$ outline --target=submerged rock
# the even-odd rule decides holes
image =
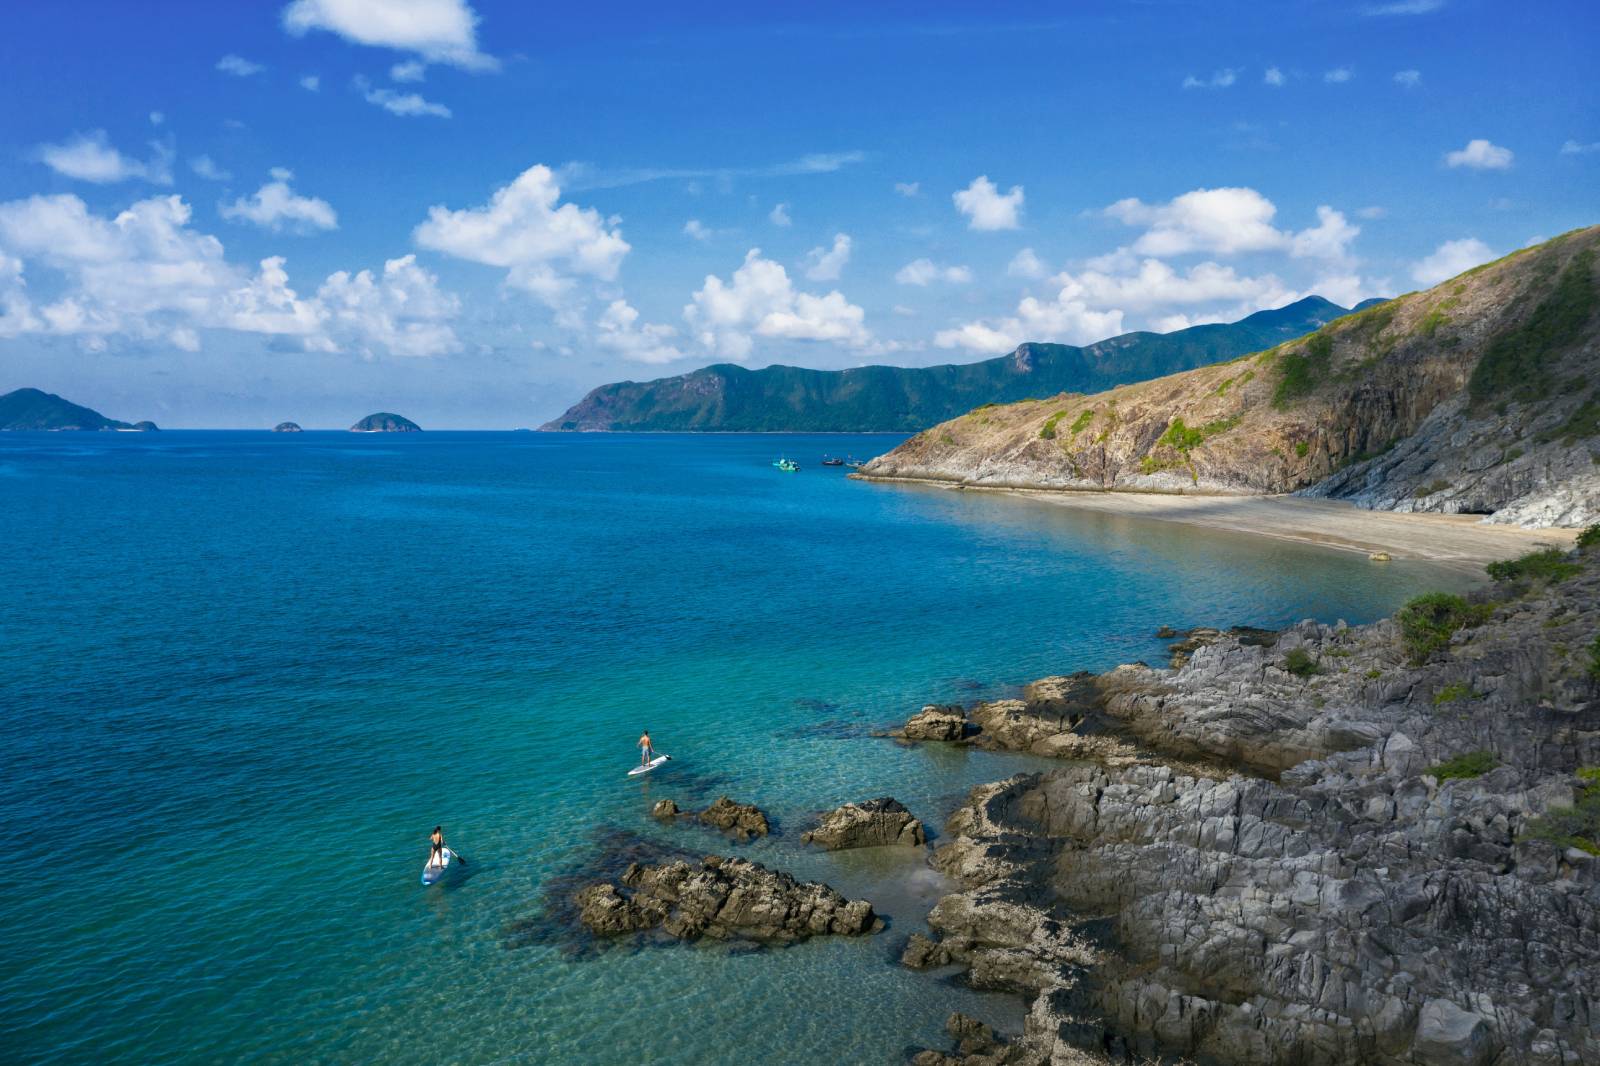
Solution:
[[[652,808],[651,815],[658,819],[669,819],[677,817],[681,812],[679,807],[673,800],[664,799],[657,802]]]
[[[963,709],[959,706],[944,706],[928,705],[908,720],[899,735],[909,740],[955,741],[961,739],[965,734],[967,726]]]
[[[631,864],[617,883],[599,883],[578,892],[579,920],[590,932],[602,936],[616,936],[654,928],[679,939],[743,939],[766,943],[796,942],[817,935],[860,936],[882,928],[868,900],[849,900],[825,884],[799,881],[790,875],[743,859],[709,856],[698,863],[679,861],[653,866]]]
[[[701,822],[726,831],[741,839],[747,839],[753,836],[766,836],[770,831],[770,825],[766,814],[754,805],[738,803],[723,795],[697,816]]]
[[[905,806],[889,796],[856,804],[848,803],[823,815],[817,828],[802,834],[801,840],[830,850],[897,845],[920,846],[926,842],[924,827]]]

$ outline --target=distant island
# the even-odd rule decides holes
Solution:
[[[378,412],[365,417],[350,427],[350,432],[366,433],[387,432],[420,432],[422,427],[402,416],[387,412]]]
[[[916,368],[874,366],[828,371],[778,365],[755,370],[728,364],[713,365],[687,374],[644,383],[626,382],[599,386],[561,416],[540,427],[544,431],[660,431],[831,432],[918,431],[987,403],[1007,403],[1033,397],[1099,390],[1199,367],[1276,345],[1381,301],[1370,300],[1348,309],[1313,295],[1281,308],[1261,311],[1234,323],[1198,325],[1166,334],[1132,332],[1086,346],[1027,342],[1008,355],[975,363]]]
[[[108,418],[92,409],[72,403],[57,395],[33,388],[20,388],[0,397],[0,431],[156,431],[159,427],[151,421],[129,423]]]
[[[274,433],[297,433],[302,432],[302,427],[296,423],[291,421],[278,423],[273,429]]]

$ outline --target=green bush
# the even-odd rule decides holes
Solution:
[[[1517,559],[1494,562],[1486,566],[1487,576],[1496,581],[1526,580],[1558,582],[1574,576],[1582,571],[1582,565],[1567,560],[1565,553],[1558,549],[1552,548],[1528,553]]]
[[[1046,420],[1039,432],[1039,437],[1046,440],[1055,439],[1056,435],[1056,426],[1060,419],[1066,415],[1067,411],[1057,411]]]
[[[1442,688],[1433,696],[1432,703],[1436,706],[1468,699],[1477,695],[1468,684],[1459,682],[1447,685]]]
[[[1595,299],[1592,278],[1594,251],[1587,248],[1572,259],[1549,294],[1534,309],[1524,322],[1492,339],[1469,378],[1469,395],[1478,405],[1504,395],[1526,402],[1547,397],[1553,384],[1545,360],[1579,340],[1594,309]]]
[[[1449,319],[1440,307],[1435,307],[1425,316],[1420,325],[1420,330],[1423,335],[1431,337],[1441,325],[1448,323]]]
[[[1283,669],[1295,676],[1304,678],[1309,677],[1322,673],[1322,669],[1316,660],[1302,647],[1297,647],[1290,650],[1285,656],[1282,662]]]
[[[1295,443],[1294,447],[1296,455],[1301,458],[1305,458],[1309,454],[1310,446],[1308,441],[1301,440]]]
[[[1600,546],[1600,522],[1589,526],[1580,532],[1577,538],[1576,545],[1581,550],[1585,550],[1591,547]]]
[[[1331,335],[1324,331],[1318,331],[1306,340],[1300,351],[1284,353],[1278,360],[1281,376],[1274,393],[1273,404],[1281,407],[1312,392],[1327,375],[1329,369],[1333,344]]]
[[[1427,772],[1441,782],[1453,779],[1474,779],[1498,766],[1498,759],[1489,751],[1480,750],[1464,754],[1430,768]]]
[[[1095,416],[1093,408],[1082,412],[1074,421],[1071,427],[1071,433],[1075,436],[1077,435],[1090,424]]]
[[[1493,612],[1493,604],[1470,604],[1460,596],[1438,592],[1420,595],[1408,602],[1395,616],[1400,629],[1402,642],[1412,663],[1419,666],[1436,652],[1448,647],[1452,636],[1461,629],[1481,625]]]
[[[1598,634],[1590,646],[1589,651],[1591,662],[1587,672],[1591,678],[1600,681],[1600,636]]]
[[[1592,766],[1578,769],[1576,775],[1582,783],[1578,800],[1574,806],[1551,807],[1543,816],[1530,821],[1526,835],[1565,847],[1574,847],[1600,857],[1600,767]]]
[[[1174,419],[1156,444],[1165,445],[1181,452],[1186,452],[1203,443],[1205,438],[1203,430],[1188,428],[1180,416]]]

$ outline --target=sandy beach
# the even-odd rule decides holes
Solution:
[[[863,480],[916,484],[968,491],[996,491],[1068,507],[1141,518],[1184,523],[1309,543],[1365,554],[1385,552],[1395,559],[1423,560],[1476,573],[1488,562],[1510,558],[1544,547],[1571,548],[1578,532],[1570,529],[1531,529],[1482,522],[1480,516],[1370,511],[1339,501],[1288,496],[1235,496],[985,488],[911,479],[875,478],[858,475]]]

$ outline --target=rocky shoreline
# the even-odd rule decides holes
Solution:
[[[931,936],[912,935],[900,957],[912,969],[958,966],[972,987],[1012,991],[1030,998],[1023,1034],[1007,1043],[979,1019],[951,1016],[952,1048],[917,1052],[918,1066],[1032,1066],[1160,1060],[1239,1064],[1560,1064],[1600,1062],[1600,530],[1570,554],[1551,549],[1490,569],[1497,581],[1467,597],[1421,596],[1392,618],[1361,626],[1304,622],[1278,633],[1244,629],[1172,631],[1171,663],[1040,679],[1014,699],[925,708],[892,734],[899,742],[965,745],[1062,759],[1061,767],[978,787],[949,819],[930,864],[960,886],[928,914]],[[858,935],[878,929],[870,904],[744,861],[716,859],[629,870],[619,884],[593,885],[579,896],[586,926],[607,936],[639,929],[777,943],[819,933]],[[830,811],[802,839],[827,848],[923,843],[922,823],[887,797]]]

